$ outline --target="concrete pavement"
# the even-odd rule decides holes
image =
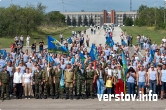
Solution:
[[[0,102],[0,110],[165,110],[166,108],[166,104],[165,106],[166,100],[160,101],[162,100],[160,100],[156,102],[131,102],[133,101],[127,102],[121,102],[123,101],[117,102],[113,100],[108,102],[101,101],[101,102],[96,99],[87,99],[83,100],[83,99],[78,100],[74,99],[75,100],[50,99],[43,99],[39,100],[35,99],[23,99],[17,100],[13,99],[8,101]]]

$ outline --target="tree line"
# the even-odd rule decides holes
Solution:
[[[79,26],[83,25],[84,26],[88,26],[92,25],[93,26],[95,24],[91,15],[88,21],[88,19],[86,15],[83,17],[80,16],[79,15],[78,20],[77,22],[75,17],[71,18],[69,17],[71,16],[67,16],[66,24],[70,26]]]
[[[34,31],[37,31],[37,28],[42,25],[52,25],[61,26],[65,25],[65,16],[61,14],[57,11],[51,11],[53,12],[45,13],[45,10],[47,8],[40,3],[35,7],[30,5],[25,7],[21,7],[17,5],[11,5],[10,7],[6,8],[0,7],[0,35],[1,37],[8,36],[14,36],[18,34],[20,35],[21,34],[32,35],[30,34]]]
[[[143,5],[141,5],[138,10],[138,16],[134,23],[135,25],[140,26],[155,26],[155,28],[160,29],[166,29],[166,19],[165,21],[166,17],[166,9],[163,7],[158,7],[160,8],[154,7],[150,7]]]

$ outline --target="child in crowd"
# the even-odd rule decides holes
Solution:
[[[106,88],[107,94],[111,94],[111,93],[112,89],[111,91],[112,87],[112,81],[113,83],[112,78],[113,77],[109,76],[108,77],[106,81]]]

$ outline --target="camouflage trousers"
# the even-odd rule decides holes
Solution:
[[[44,96],[47,96],[48,94],[48,90],[50,94],[52,97],[53,95],[53,84],[51,84],[47,82],[45,83],[44,84]]]
[[[77,80],[76,84],[77,94],[78,95],[85,95],[85,81],[83,80]]]
[[[93,80],[89,79],[88,81],[87,79],[86,86],[86,91],[87,95],[94,95],[93,84]]]
[[[9,98],[9,90],[10,92],[9,84],[3,84],[2,82],[1,91],[1,98],[4,98],[4,94],[6,93],[6,97]]]
[[[39,83],[35,83],[35,96],[37,97],[41,97],[42,93],[42,85]]]
[[[64,88],[60,86],[60,82],[56,82],[55,85],[55,95],[58,96],[62,96],[63,94]]]

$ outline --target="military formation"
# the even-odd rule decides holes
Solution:
[[[46,99],[49,97],[53,99],[55,98],[56,99],[60,98],[63,99],[63,98],[67,99],[71,99],[75,98],[78,99],[82,98],[83,99],[90,98],[94,98],[95,93],[94,92],[94,84],[96,79],[97,73],[95,69],[94,71],[93,65],[92,63],[88,63],[90,64],[85,68],[83,68],[81,63],[77,63],[74,65],[70,65],[72,64],[68,63],[65,70],[63,70],[60,66],[60,64],[57,65],[56,68],[53,68],[51,63],[50,62],[46,68],[42,70],[40,66],[41,65],[37,65],[37,69],[34,71],[34,75],[32,77],[32,88],[34,85],[34,89],[35,88],[33,92],[34,94],[34,98],[38,99],[42,99],[42,98]],[[6,100],[10,99],[9,90],[10,79],[10,75],[5,66],[3,70],[0,74],[1,97],[3,99],[1,100],[8,99]],[[15,89],[16,88],[12,89],[15,90]]]

